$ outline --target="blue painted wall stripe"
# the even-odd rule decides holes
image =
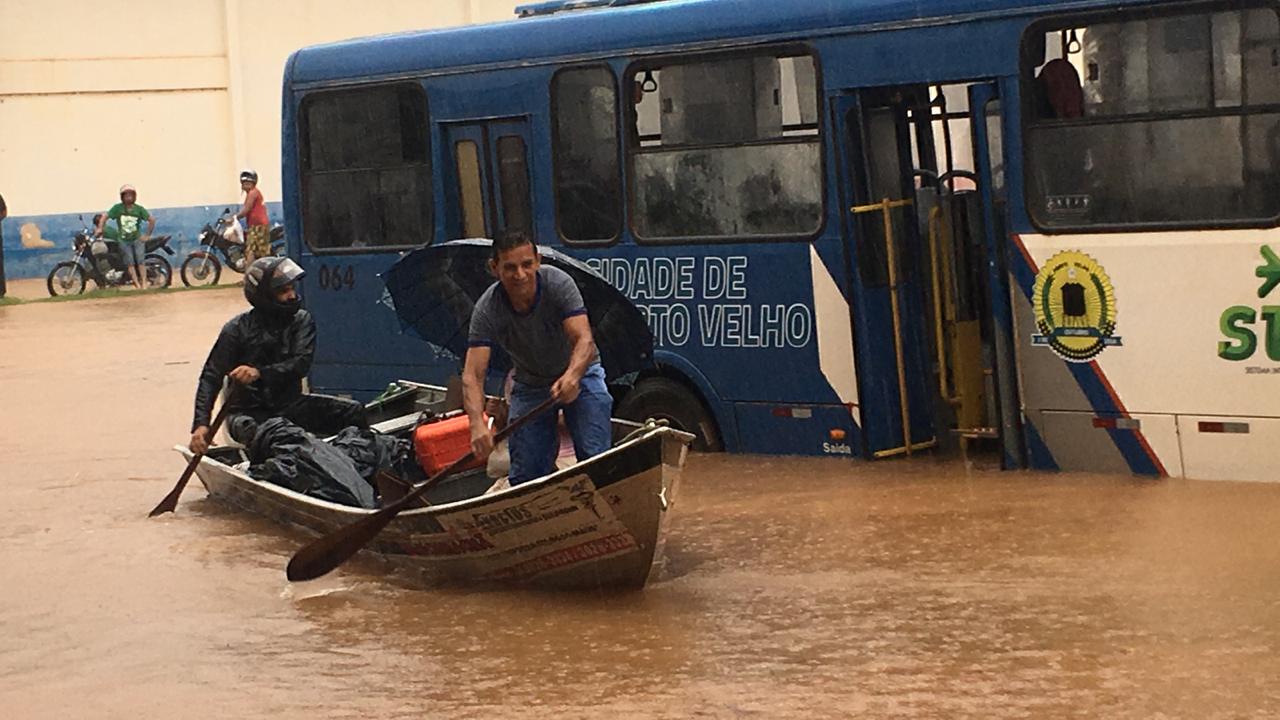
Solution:
[[[83,227],[79,216],[83,215],[85,225],[91,223],[93,215],[104,211],[105,207],[84,212],[33,216],[11,215],[2,224],[6,279],[12,280],[45,277],[57,263],[72,258],[72,236]],[[170,259],[176,272],[184,256],[198,246],[199,232],[204,225],[213,221],[227,207],[238,208],[240,201],[228,204],[181,207],[148,208],[157,217],[156,234],[170,234],[173,238],[170,244],[177,254]],[[29,248],[23,246],[20,229],[29,222],[39,229],[41,238],[53,243],[53,247]],[[266,204],[271,222],[281,221],[283,217],[281,202],[271,202]]]

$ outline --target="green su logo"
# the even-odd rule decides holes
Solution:
[[[1242,361],[1251,358],[1257,350],[1258,337],[1253,326],[1261,319],[1265,335],[1265,352],[1270,360],[1280,362],[1280,305],[1262,305],[1260,311],[1248,306],[1236,305],[1225,310],[1220,317],[1220,329],[1225,339],[1218,342],[1218,356],[1229,361]],[[1257,291],[1259,299],[1265,299],[1280,283],[1280,259],[1269,246],[1263,245],[1260,250],[1265,263],[1256,268],[1255,275],[1264,281]]]

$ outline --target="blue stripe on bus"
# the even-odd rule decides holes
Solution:
[[[1031,467],[1036,469],[1058,471],[1060,467],[1041,435],[1038,428],[1031,419],[1027,418],[1023,425],[1029,459]]]
[[[1085,364],[1079,363],[1066,363],[1095,412],[1123,417],[1130,417],[1128,411],[1116,402],[1105,376],[1100,368],[1093,362]],[[1108,434],[1125,459],[1133,473],[1147,475],[1164,475],[1161,465],[1141,436],[1141,430],[1107,428]]]

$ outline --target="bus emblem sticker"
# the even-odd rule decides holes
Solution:
[[[1115,294],[1110,280],[1103,268],[1091,257],[1080,251],[1064,251],[1055,255],[1046,262],[1037,274],[1032,294],[1035,318],[1038,332],[1032,336],[1032,345],[1046,345],[1065,361],[1080,363],[1090,361],[1107,347],[1121,345],[1121,338],[1114,335],[1117,314]]]

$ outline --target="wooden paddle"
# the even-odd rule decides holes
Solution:
[[[292,557],[287,567],[287,576],[290,581],[301,581],[315,579],[328,573],[347,560],[369,542],[403,510],[441,480],[476,459],[474,453],[468,453],[424,482],[396,501],[359,520],[321,537],[302,548]],[[495,445],[535,417],[554,406],[555,400],[548,398],[524,415],[506,426],[493,437]]]
[[[174,511],[179,498],[188,482],[205,453],[195,453],[174,487],[164,499],[149,513],[148,517],[155,517],[164,513]],[[231,405],[230,399],[234,391],[234,381],[232,381],[233,387],[209,426],[209,442],[211,443],[228,412]]]

